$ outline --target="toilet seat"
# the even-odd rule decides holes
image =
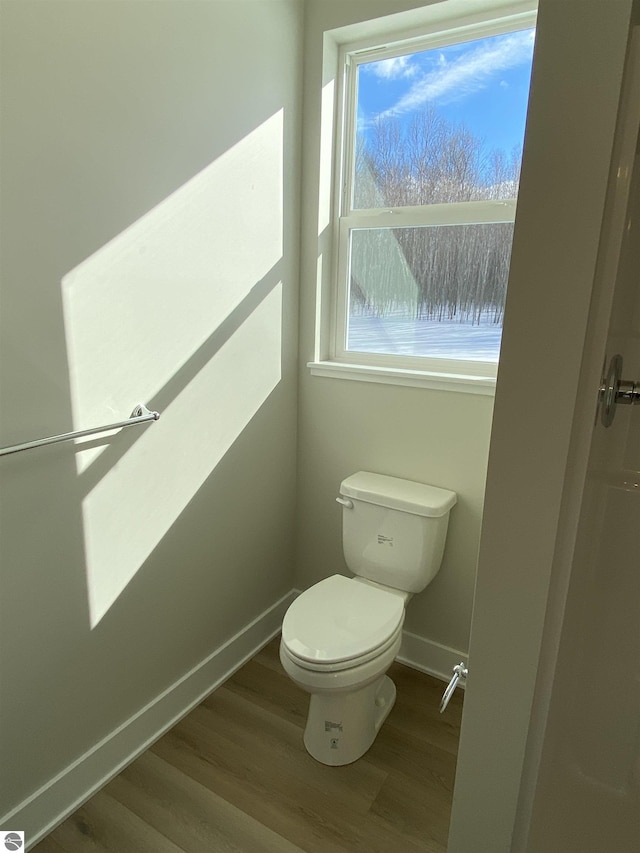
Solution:
[[[392,650],[393,654],[390,660],[386,662],[387,667],[395,657],[398,651],[402,637],[402,626],[400,625],[389,640],[369,652],[358,657],[331,663],[325,663],[317,661],[310,661],[299,658],[289,650],[282,639],[281,644],[281,661],[283,654],[297,669],[306,671],[310,675],[338,677],[350,671],[355,677],[354,683],[359,682],[361,675],[360,671],[372,663],[376,665],[378,661],[384,660],[386,653]]]
[[[304,592],[292,603],[284,617],[282,632],[282,640],[288,654],[302,667],[307,669],[336,671],[358,665],[381,654],[393,644],[401,631],[404,618],[404,601],[402,596],[337,574],[320,582]]]

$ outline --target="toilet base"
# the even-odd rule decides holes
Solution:
[[[352,763],[362,756],[372,745],[381,726],[394,705],[396,694],[395,684],[388,676],[384,675],[375,681],[356,691],[317,693],[311,695],[307,722],[304,734],[304,744],[309,754],[318,761],[326,765],[337,766]]]

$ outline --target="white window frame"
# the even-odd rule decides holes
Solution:
[[[335,127],[336,132],[333,195],[333,238],[332,289],[327,359],[309,364],[313,374],[432,387],[492,394],[494,390],[497,364],[493,362],[420,356],[416,357],[387,354],[347,351],[346,344],[348,315],[349,247],[351,230],[361,228],[394,228],[496,223],[514,223],[517,199],[472,201],[460,203],[373,209],[352,209],[354,169],[357,71],[361,64],[534,27],[536,23],[536,11],[527,11],[505,17],[468,24],[459,21],[436,32],[414,32],[383,42],[379,39],[341,45],[338,54],[338,84]]]

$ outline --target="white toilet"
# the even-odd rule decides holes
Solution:
[[[280,659],[284,669],[294,682],[311,694],[304,739],[305,748],[317,761],[334,766],[354,762],[368,750],[395,702],[395,685],[385,674],[400,649],[406,602],[427,586],[440,569],[450,513],[458,497],[452,491],[370,472],[359,472],[343,480],[337,501],[343,505],[343,546],[346,564],[356,576],[350,579],[336,573],[306,590],[291,604],[283,620]]]

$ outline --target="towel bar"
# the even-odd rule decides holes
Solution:
[[[103,426],[56,435],[16,445],[0,448],[0,456],[6,455],[38,447],[83,437],[98,433],[140,424],[145,422],[158,420],[160,416],[158,412],[151,411],[143,404],[139,404],[134,409],[128,419],[115,423]]]

